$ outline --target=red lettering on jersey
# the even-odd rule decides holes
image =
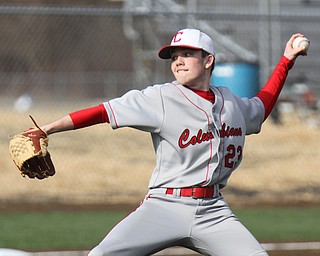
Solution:
[[[173,42],[176,43],[180,41],[181,41],[181,37],[178,37],[178,35],[182,35],[184,33],[182,32],[177,32],[175,36],[174,37]]]
[[[242,131],[241,127],[236,128],[234,127],[227,126],[224,122],[223,124],[220,131],[220,136],[221,138],[235,136],[242,136]]]
[[[185,148],[191,145],[194,145],[199,144],[205,141],[208,141],[214,138],[214,134],[211,132],[202,133],[204,132],[200,128],[197,134],[190,137],[190,131],[189,129],[185,129],[182,133],[179,138],[178,144],[180,148]]]

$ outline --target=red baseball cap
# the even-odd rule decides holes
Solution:
[[[203,50],[213,55],[215,54],[214,51],[213,40],[206,34],[197,29],[184,29],[179,31],[178,31],[173,38],[170,45],[167,45],[161,48],[158,53],[158,56],[163,59],[170,59],[171,57],[172,49],[176,47],[181,47],[193,49],[198,50]]]

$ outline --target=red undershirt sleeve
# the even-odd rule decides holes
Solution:
[[[264,105],[265,111],[265,115],[264,120],[268,119],[267,118],[270,114],[276,103],[281,91],[283,87],[289,71],[293,66],[294,62],[290,60],[284,56],[283,55],[273,72],[269,79],[264,86],[257,94],[256,96],[260,98]]]
[[[77,111],[69,114],[72,120],[74,125],[74,129],[77,129],[86,127],[101,123],[109,122],[109,118],[103,104],[100,104],[100,105],[93,107]]]

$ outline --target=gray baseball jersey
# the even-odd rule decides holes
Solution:
[[[213,104],[177,82],[173,82],[160,85],[151,86],[141,91],[135,90],[129,92],[120,98],[104,103],[113,128],[129,126],[151,133],[156,155],[156,165],[150,180],[149,188],[165,187],[175,188],[188,187],[197,185],[206,186],[216,184],[225,186],[230,175],[237,167],[241,161],[243,148],[246,135],[259,132],[264,118],[264,109],[263,104],[259,98],[255,97],[251,99],[240,98],[231,93],[228,88],[211,86],[211,89],[215,96],[215,103]]]
[[[219,188],[225,186],[230,175],[240,163],[245,139],[245,135],[259,132],[264,118],[264,107],[259,98],[241,99],[231,93],[229,89],[221,87],[210,87],[215,96],[214,104],[176,82],[151,86],[141,91],[135,90],[129,92],[120,98],[114,99],[104,103],[111,124],[114,129],[127,126],[146,131],[151,133],[156,155],[156,165],[149,183],[149,192],[139,207],[111,230],[99,245],[92,250],[88,256],[114,256],[151,255],[165,248],[173,246],[183,246],[206,255],[213,255],[226,256],[232,255],[245,256],[251,255],[260,256],[267,256],[266,252],[248,230],[236,218],[219,192]],[[179,194],[182,190],[192,186],[214,187],[214,197],[208,198],[196,198]]]

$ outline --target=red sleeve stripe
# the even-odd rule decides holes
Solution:
[[[100,104],[100,105],[93,107],[81,110],[79,110],[68,115],[70,116],[72,120],[74,125],[74,129],[77,129],[86,127],[101,123],[109,122],[108,114],[107,113],[103,104]]]
[[[111,105],[109,101],[108,103],[107,103],[111,111],[111,114],[112,116],[116,127],[119,128],[119,127],[116,116],[115,115],[115,114]]]

